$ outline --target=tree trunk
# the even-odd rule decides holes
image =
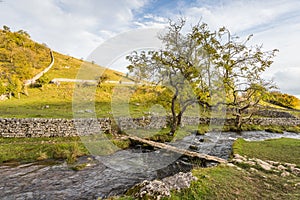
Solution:
[[[237,129],[237,131],[241,131],[242,129],[242,116],[239,110],[239,113],[237,113],[235,121],[235,125]]]
[[[175,106],[178,95],[178,90],[176,87],[176,91],[172,99],[171,105],[172,119],[171,117],[170,127],[171,125],[170,135],[173,136],[175,134],[177,127],[178,122],[177,121],[176,111]]]
[[[181,124],[183,112],[179,112],[179,114],[177,116],[177,126],[180,126]]]
[[[28,89],[27,91],[27,86],[24,86],[23,91],[23,93],[27,96],[29,96]]]
[[[172,136],[174,135],[177,129],[177,124],[176,119],[174,122],[172,119],[171,125],[171,129],[169,134]]]
[[[177,119],[175,109],[175,105],[174,107],[172,102],[172,116],[170,124],[171,131],[170,129],[170,135],[174,135],[177,128]]]

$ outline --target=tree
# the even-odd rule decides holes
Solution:
[[[0,97],[1,95],[6,93],[6,88],[3,82],[0,80]]]
[[[109,77],[105,74],[104,74],[98,78],[97,83],[97,87],[101,87],[101,84],[105,82],[105,81],[109,79]]]
[[[5,25],[3,25],[3,30],[6,32],[11,32],[9,27]]]
[[[271,65],[276,50],[265,52],[262,51],[262,46],[249,47],[246,45],[251,36],[244,42],[237,41],[238,37],[232,37],[227,29],[223,27],[216,31],[210,31],[207,24],[204,23],[193,26],[190,32],[183,34],[183,29],[185,21],[181,19],[179,23],[170,23],[166,34],[159,36],[165,46],[162,50],[134,52],[126,58],[132,63],[128,67],[129,71],[140,79],[142,79],[160,84],[171,91],[170,95],[171,123],[171,130],[170,134],[174,134],[177,128],[181,123],[182,117],[187,108],[195,103],[208,108],[227,106],[232,110],[235,117],[237,129],[241,129],[243,114],[251,108],[255,107],[266,91],[272,87],[271,82],[265,81],[262,77],[263,71]],[[252,117],[251,113],[248,118]]]
[[[269,51],[262,51],[262,45],[251,46],[247,46],[247,42],[251,39],[252,35],[251,35],[244,41],[238,41],[239,37],[232,37],[228,29],[224,28],[220,28],[218,34],[220,39],[217,46],[217,55],[215,58],[214,63],[223,78],[223,82],[226,93],[226,104],[235,118],[235,125],[238,131],[240,131],[244,122],[251,119],[256,110],[259,103],[264,97],[270,89],[276,88],[272,81],[267,81],[263,79],[262,75],[265,70],[270,67],[273,62],[272,59],[278,50],[276,49]],[[219,42],[223,40],[223,43]]]
[[[15,97],[20,98],[20,95],[22,91],[23,85],[22,87],[22,82],[15,76],[11,76],[13,77],[9,77],[8,80],[9,82],[6,88],[7,91],[9,95],[9,97],[10,99],[12,95]]]
[[[24,36],[29,39],[30,37],[30,35],[28,34],[29,33],[23,30],[19,30],[18,32],[17,30],[17,33]]]
[[[40,78],[36,80],[35,85],[37,87],[41,87],[42,90],[44,85],[49,83],[50,81],[49,77],[45,74],[43,74]]]
[[[164,48],[156,51],[140,52],[134,52],[126,58],[132,63],[128,67],[129,71],[140,80],[143,79],[154,83],[165,89],[164,93],[167,93],[170,98],[169,100],[171,113],[171,118],[170,123],[171,129],[170,134],[173,135],[178,127],[181,123],[183,115],[187,108],[192,105],[198,103],[203,106],[209,105],[211,99],[210,96],[210,92],[213,88],[212,86],[213,78],[216,74],[213,75],[205,62],[207,55],[206,50],[209,50],[208,45],[198,42],[199,37],[202,37],[209,44],[214,44],[214,35],[206,31],[206,26],[196,25],[191,32],[187,34],[183,34],[183,28],[185,24],[185,20],[182,19],[177,23],[170,22],[167,33],[158,37],[164,42]],[[214,80],[218,80],[216,77]]]

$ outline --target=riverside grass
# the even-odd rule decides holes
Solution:
[[[220,166],[209,168],[199,168],[193,170],[193,174],[198,177],[198,181],[194,182],[189,189],[184,190],[180,192],[173,192],[170,199],[219,199],[295,199],[299,199],[300,195],[300,190],[299,186],[294,186],[300,181],[300,177],[292,175],[293,176],[282,177],[274,174],[261,171],[254,172],[250,172],[246,169],[239,170],[238,168],[221,165]],[[237,139],[233,145],[233,154],[240,154],[252,158],[256,158],[264,160],[271,160],[279,162],[286,162],[293,163],[299,166],[300,164],[300,140],[294,139],[283,138],[279,139],[273,139],[262,141],[248,142],[242,139]]]
[[[0,138],[0,164],[7,163],[14,163],[19,164],[52,159],[57,160],[64,159],[62,160],[67,160],[68,163],[72,163],[75,162],[76,158],[80,156],[88,155],[88,151],[80,141],[80,138],[76,137],[67,137],[65,138]]]
[[[79,156],[91,155],[80,137],[52,137],[50,138],[0,138],[0,164],[20,164],[33,162],[40,161],[51,160],[55,161],[64,160],[71,164],[75,162]],[[111,154],[120,149],[128,148],[130,144],[130,140],[123,140],[113,139],[112,136],[107,134],[107,138],[116,146],[108,145],[107,140],[97,141],[92,141],[89,145],[93,144],[101,147],[101,151],[103,155]]]
[[[233,152],[237,154],[251,158],[258,158],[264,160],[271,160],[276,161],[296,164],[296,165],[300,166],[300,140],[287,138],[283,138],[281,139],[270,139],[263,141],[254,141],[250,142],[243,139],[238,139],[234,142],[233,147]]]

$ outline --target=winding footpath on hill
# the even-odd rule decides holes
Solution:
[[[52,50],[50,50],[50,54],[51,60],[50,64],[42,71],[36,75],[31,79],[24,81],[24,85],[27,86],[31,84],[34,84],[36,80],[37,80],[41,77],[47,72],[51,69],[54,64],[55,61]]]

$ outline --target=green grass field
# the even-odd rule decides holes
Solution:
[[[81,79],[93,80],[97,80],[97,76],[98,77],[105,74],[108,78],[108,80],[115,81],[120,81],[118,80],[127,81],[131,81],[130,79],[126,78],[124,74],[120,72],[100,66],[99,65],[84,61],[68,56],[61,54],[57,52],[54,52],[54,56],[55,62],[53,66],[47,73],[48,78],[51,80],[55,78]]]
[[[251,158],[258,158],[264,160],[272,160],[276,161],[292,163],[296,164],[300,166],[300,140],[285,138],[281,138],[283,139],[272,139],[264,141],[263,142],[259,141],[249,142],[242,139],[240,139],[236,140],[233,146],[234,153],[240,154],[241,155],[245,155]]]
[[[74,108],[74,112],[84,112],[80,115],[84,116],[85,113],[88,117],[90,114],[85,112],[95,108],[98,117],[108,117],[113,115],[118,116],[122,116],[129,109],[132,116],[144,116],[149,109],[147,106],[141,103],[135,103],[134,98],[143,98],[141,97],[129,97],[131,89],[125,86],[104,85],[100,88],[92,87],[88,86],[84,88],[77,89],[77,96],[73,96],[75,84],[73,83],[63,83],[58,86],[51,84],[46,85],[42,88],[29,88],[28,91],[29,96],[22,95],[20,99],[14,98],[0,102],[0,117],[9,117],[24,118],[28,117],[55,118],[73,118],[73,102],[77,103]],[[121,88],[122,90],[118,89],[118,94],[112,98],[112,92],[117,88]],[[147,94],[143,97],[146,98],[150,98]],[[113,105],[115,109],[111,109]]]

